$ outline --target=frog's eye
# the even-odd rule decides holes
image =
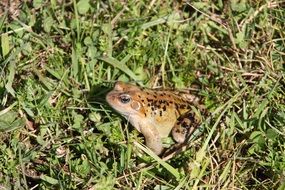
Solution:
[[[125,94],[121,95],[119,99],[120,99],[121,103],[126,104],[130,102],[131,98],[129,95]]]

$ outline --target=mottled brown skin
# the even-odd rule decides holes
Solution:
[[[170,91],[143,88],[130,84],[122,82],[116,82],[114,89],[107,94],[106,99],[110,106],[123,116],[140,132],[144,135],[146,141],[146,145],[158,155],[162,153],[163,149],[161,138],[167,137],[172,130],[172,135],[175,141],[179,143],[184,142],[188,134],[192,132],[195,128],[199,126],[200,121],[199,119],[192,110],[191,105],[194,106],[194,101],[190,101]]]

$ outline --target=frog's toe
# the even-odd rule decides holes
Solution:
[[[184,128],[179,127],[181,126],[174,126],[173,130],[172,131],[172,135],[175,141],[179,143],[183,143],[185,141],[186,137],[187,130]]]

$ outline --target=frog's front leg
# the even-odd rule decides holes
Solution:
[[[140,128],[142,134],[144,135],[146,143],[146,146],[150,148],[155,154],[160,155],[164,149],[162,145],[162,141],[160,135],[158,131],[154,126],[150,125],[144,125],[144,126]]]
[[[193,111],[189,111],[179,117],[176,122],[172,130],[172,135],[175,141],[179,143],[183,143],[194,131],[200,125],[201,121],[199,117]]]

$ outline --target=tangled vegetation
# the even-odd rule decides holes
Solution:
[[[1,189],[165,189],[285,189],[285,159],[285,71],[284,61],[285,57],[285,5],[283,1],[254,0],[210,1],[140,1],[40,0],[27,0],[7,1],[0,2],[0,39],[1,43],[0,56],[0,185]],[[187,149],[178,154],[162,159],[154,155],[145,148],[143,137],[105,103],[105,96],[116,80],[137,82],[141,86],[183,89],[190,89],[199,96],[211,114],[203,122],[204,131],[191,141]],[[174,144],[170,136],[165,144]]]

